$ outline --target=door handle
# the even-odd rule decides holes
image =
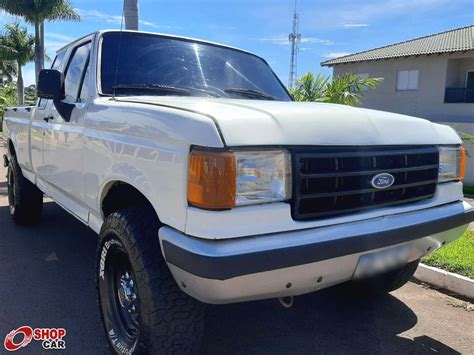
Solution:
[[[54,116],[50,115],[51,116],[46,116],[42,119],[46,122],[49,123],[50,120],[54,119]]]

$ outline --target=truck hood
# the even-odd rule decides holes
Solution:
[[[308,103],[254,100],[242,100],[214,98],[158,96],[136,96],[132,97],[122,97],[117,100],[171,108],[198,113],[213,119],[219,130],[226,146],[278,145],[351,145],[355,146],[368,145],[411,145],[434,144],[460,144],[461,140],[455,131],[447,126],[435,124],[427,120],[386,112],[325,103]]]

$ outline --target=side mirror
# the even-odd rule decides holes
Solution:
[[[48,99],[59,100],[63,100],[65,96],[64,85],[64,74],[58,70],[50,69],[42,69],[39,74],[37,92],[39,98]]]
[[[37,94],[39,98],[48,99],[52,99],[55,106],[58,112],[65,121],[69,122],[71,118],[72,111],[76,106],[73,104],[62,102],[65,97],[64,78],[64,74],[58,70],[50,69],[42,69],[39,74],[38,83]]]

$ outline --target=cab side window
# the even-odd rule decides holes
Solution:
[[[64,51],[63,51],[56,56],[52,64],[51,69],[56,69],[57,71],[60,67],[63,59],[66,52]],[[38,107],[39,109],[43,109],[46,107],[48,99],[39,99],[38,103]]]
[[[74,49],[74,51],[72,55],[65,74],[65,98],[63,101],[67,103],[75,103],[79,101],[80,88],[84,79],[89,62],[91,43],[89,42]]]

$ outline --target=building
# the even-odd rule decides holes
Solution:
[[[474,185],[474,25],[469,26],[361,52],[325,61],[320,65],[332,67],[334,76],[350,73],[366,77],[381,77],[385,80],[374,90],[368,91],[362,103],[362,107],[388,111],[425,118],[435,122],[446,123],[454,127],[464,138],[464,144],[468,152],[467,176],[465,182],[470,185]]]

